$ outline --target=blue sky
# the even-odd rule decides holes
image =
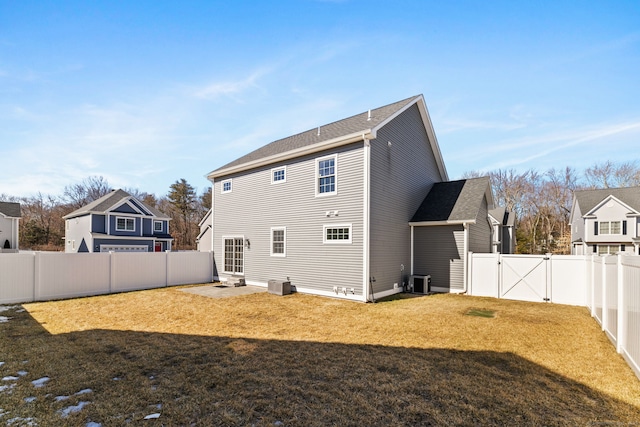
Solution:
[[[349,0],[231,1],[40,2],[0,0],[0,193],[18,196],[61,194],[64,187],[92,175],[102,175],[115,187],[129,187],[163,196],[177,179],[184,178],[201,192],[209,185],[204,176],[210,171],[268,142],[414,95],[424,95],[451,180],[470,170],[574,168],[581,170],[603,160],[618,162],[640,159],[640,1],[585,2],[581,1],[396,1],[392,2]]]

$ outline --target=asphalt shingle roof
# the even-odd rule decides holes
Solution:
[[[489,185],[489,177],[481,177],[470,179],[435,183],[412,218],[410,222],[453,221],[472,221],[476,219],[481,205],[482,199]]]
[[[8,217],[18,218],[21,217],[21,209],[19,203],[9,202],[0,202],[0,213],[1,213]]]
[[[626,188],[615,188],[586,190],[578,190],[574,192],[574,197],[575,197],[583,215],[590,211],[606,198],[611,195],[615,197],[635,210],[640,212],[640,187],[628,187]]]
[[[128,192],[119,189],[111,192],[68,214],[63,217],[66,218],[71,218],[92,213],[105,213],[110,208],[127,198],[132,197]],[[135,200],[155,216],[159,218],[167,219],[168,217],[160,211],[145,204],[136,198]]]
[[[365,131],[373,128],[380,124],[411,103],[416,101],[419,96],[415,96],[375,109],[371,109],[371,117],[368,121],[369,115],[368,111],[331,123],[320,126],[320,135],[318,135],[318,128],[314,128],[307,131],[272,142],[253,151],[215,170],[214,172],[262,159],[333,139]]]

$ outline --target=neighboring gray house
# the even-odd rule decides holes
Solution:
[[[428,234],[448,233],[452,237],[442,244],[456,246],[455,228],[444,223],[439,227],[420,227],[419,245],[412,247],[412,228],[409,224],[435,183],[447,181],[448,177],[424,99],[419,95],[273,142],[211,172],[207,176],[213,184],[213,202],[212,221],[216,277],[225,282],[234,276],[244,278],[247,284],[266,286],[270,279],[289,280],[296,291],[366,301],[400,292],[413,270],[428,275],[438,267],[425,260],[433,252],[450,250],[428,242]],[[486,214],[487,207],[480,199],[486,195],[483,187],[481,197],[471,203],[484,210],[484,218],[479,220],[481,213],[463,220],[484,223],[486,242],[479,251],[491,252],[490,228]],[[442,278],[437,287],[443,290],[461,290],[465,285]]]
[[[493,229],[492,233],[493,237],[493,253],[510,254],[515,253],[516,246],[515,223],[515,213],[510,211],[504,207],[499,207],[489,211],[489,216]]]
[[[21,217],[21,209],[19,203],[9,202],[0,202],[0,252],[17,252],[19,248],[19,220]]]
[[[640,187],[630,187],[626,188],[616,188],[575,191],[570,217],[572,250],[572,254],[580,255],[591,254],[603,255],[621,253],[640,254]]]
[[[213,251],[213,246],[212,215],[212,209],[209,209],[198,225],[200,229],[200,232],[196,239],[197,245],[197,250],[201,252],[209,252]]]
[[[170,218],[154,208],[150,207],[123,190],[116,190],[63,217],[65,221],[65,252],[107,252],[111,251],[126,252],[157,252],[171,250],[172,238],[169,232],[169,224]]]
[[[493,207],[493,201],[489,177],[481,177],[472,179],[435,183],[410,221],[411,235],[414,251],[414,264],[412,268],[412,275],[431,275],[431,290],[438,292],[462,292],[466,290],[467,270],[467,252],[488,253],[492,250],[492,227],[488,214],[489,208]]]

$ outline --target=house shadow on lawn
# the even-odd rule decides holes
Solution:
[[[19,370],[28,371],[10,392],[0,392],[4,421],[14,417],[33,418],[38,425],[85,426],[90,420],[108,427],[140,422],[147,414],[160,413],[159,419],[145,421],[145,425],[271,425],[296,426],[325,425],[355,426],[428,425],[639,425],[640,409],[612,398],[510,353],[406,348],[293,341],[261,340],[102,330],[50,335],[27,312],[13,314],[11,321],[0,325],[1,374],[11,375]],[[82,401],[90,402],[78,412],[63,418],[59,411]],[[34,388],[30,382],[45,375],[51,379],[43,388]],[[56,396],[71,396],[66,400],[56,401]],[[26,397],[36,397],[32,403],[24,403]],[[91,393],[74,395],[89,388]]]

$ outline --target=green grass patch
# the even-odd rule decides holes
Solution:
[[[465,314],[469,316],[473,316],[487,318],[495,318],[495,312],[491,310],[473,308],[468,310]]]

